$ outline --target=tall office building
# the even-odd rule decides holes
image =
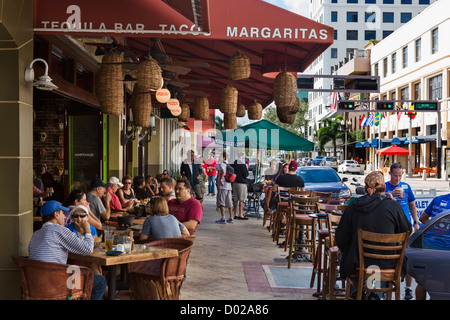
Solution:
[[[305,70],[304,74],[325,75],[333,74],[340,64],[345,62],[355,49],[358,49],[358,54],[362,55],[366,54],[364,48],[371,39],[381,40],[387,37],[398,28],[416,16],[429,5],[437,0],[310,0],[309,9],[309,18],[334,28],[334,43]],[[308,136],[312,137],[314,131],[320,129],[320,120],[333,115],[330,111],[331,93],[323,92],[310,92],[308,97],[309,103],[309,127],[307,131]],[[314,89],[332,89],[332,80],[322,78],[315,78]]]

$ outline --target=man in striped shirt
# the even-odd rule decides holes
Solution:
[[[94,242],[90,229],[90,226],[87,220],[81,220],[81,227],[84,232],[84,237],[80,238],[68,228],[64,227],[65,217],[63,211],[68,211],[69,209],[63,206],[57,201],[52,200],[46,202],[41,208],[41,212],[43,224],[42,228],[34,233],[28,246],[29,256],[30,259],[63,264],[67,264],[68,252],[81,255],[88,255],[93,252]],[[101,300],[106,289],[106,279],[101,275],[94,275],[93,287],[91,296],[91,300]]]

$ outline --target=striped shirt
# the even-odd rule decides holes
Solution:
[[[88,255],[93,252],[94,242],[92,235],[90,233],[85,235],[84,239],[80,238],[67,228],[60,225],[47,222],[42,227],[42,228],[34,233],[28,246],[29,256],[30,259],[63,264],[67,264],[68,252],[81,255]]]

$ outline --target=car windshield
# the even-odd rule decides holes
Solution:
[[[334,170],[299,170],[298,172],[297,170],[297,175],[301,176],[305,183],[318,182],[338,182],[342,180],[340,178]]]

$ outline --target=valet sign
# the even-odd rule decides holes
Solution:
[[[291,27],[288,22],[283,24],[283,17],[278,22],[261,17],[255,22],[245,19],[226,14],[225,10],[231,10],[221,1],[209,3],[210,22],[215,24],[205,28],[214,31],[214,35],[210,32],[206,32],[184,16],[168,6],[163,1],[131,0],[126,2],[122,1],[93,1],[79,0],[76,5],[66,0],[53,1],[49,0],[35,0],[35,9],[34,32],[39,33],[82,35],[105,35],[118,34],[122,36],[142,36],[161,35],[167,37],[200,37],[220,39],[275,40],[324,41],[329,40],[332,34],[331,28],[314,22],[308,19],[297,19]]]

